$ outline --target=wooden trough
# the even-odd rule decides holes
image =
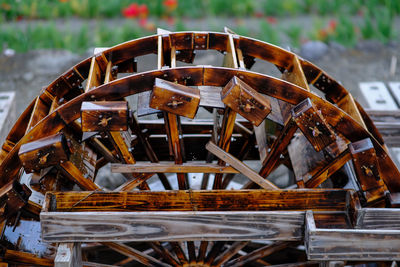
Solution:
[[[383,137],[367,113],[344,87],[318,67],[291,52],[267,43],[238,35],[226,28],[224,33],[212,32],[170,32],[161,30],[155,35],[134,40],[106,49],[96,49],[95,55],[75,65],[42,90],[17,121],[3,144],[0,154],[0,196],[2,228],[0,266],[253,266],[354,265],[371,262],[389,264],[400,259],[400,211],[400,174],[389,154]],[[223,66],[196,65],[196,52],[200,50],[216,50],[223,56]],[[271,62],[282,73],[278,76],[250,71],[256,61]],[[153,70],[138,72],[141,60],[149,60],[148,54],[155,54]],[[107,187],[104,177],[117,175],[121,181],[115,188]]]

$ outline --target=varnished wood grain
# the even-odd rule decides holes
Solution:
[[[128,173],[132,172],[139,173],[152,173],[156,172],[171,173],[240,173],[237,170],[229,166],[221,166],[214,164],[197,163],[184,163],[180,165],[179,164],[163,163],[147,163],[125,164],[111,164],[111,172],[122,173]]]
[[[305,210],[309,209],[316,210],[344,210],[346,206],[346,199],[349,191],[344,190],[311,190],[306,189],[302,190],[210,190],[171,191],[149,192],[145,191],[137,192],[61,192],[47,193],[47,198],[53,200],[44,209],[48,211],[158,211],[162,210],[167,211],[234,211],[247,210],[251,211],[266,210]]]
[[[41,213],[41,222],[43,229],[43,240],[48,242],[85,241],[97,242],[106,241],[169,241],[200,240],[289,240],[298,240],[302,238],[302,229],[304,222],[304,212],[295,211],[281,212],[241,212],[158,212],[154,213],[148,212],[133,213],[129,212],[116,212],[112,214],[105,212],[81,212],[77,213],[71,212]],[[94,227],[99,230],[93,232]]]

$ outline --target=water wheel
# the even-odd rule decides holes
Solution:
[[[289,266],[325,264],[348,265],[366,262],[386,262],[400,259],[399,205],[400,175],[388,153],[382,137],[365,111],[342,85],[316,66],[293,53],[268,43],[237,35],[227,28],[224,33],[210,32],[171,32],[160,30],[157,35],[134,40],[106,49],[98,49],[93,56],[72,67],[45,88],[21,115],[2,146],[0,172],[2,227],[1,250],[1,266],[29,265],[40,266],[259,266],[282,264]],[[194,65],[196,53],[223,56],[223,66]],[[275,65],[280,74],[275,76],[250,70],[256,61]],[[140,62],[154,60],[154,69],[143,69]],[[108,179],[121,179],[116,188],[102,183]]]

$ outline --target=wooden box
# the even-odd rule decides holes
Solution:
[[[199,106],[200,100],[200,90],[196,88],[193,88],[175,83],[156,78],[150,100],[150,107],[156,109],[166,111],[178,115],[187,117],[193,119],[197,112]]]
[[[264,120],[271,111],[271,106],[269,100],[238,78],[239,77],[234,76],[225,87],[221,90],[221,98],[223,103],[236,112],[248,120],[254,125],[259,126]]]
[[[129,116],[128,103],[125,101],[100,101],[98,102],[83,102],[81,108],[82,130],[84,132],[91,132],[114,131],[126,131],[128,128],[128,122]]]
[[[352,159],[355,171],[360,184],[361,188],[364,192],[371,191],[369,195],[366,194],[367,200],[372,201],[372,199],[380,198],[384,196],[385,186],[380,176],[380,171],[378,162],[375,150],[370,138],[365,139],[348,144],[349,149]],[[375,196],[370,195],[371,194]]]
[[[60,162],[67,161],[69,157],[69,152],[67,144],[64,135],[60,133],[34,141],[24,144],[20,148],[19,153],[19,157],[26,172],[29,173],[34,171],[38,171],[44,168],[51,166],[58,165]]]
[[[336,136],[326,121],[320,113],[314,106],[309,98],[307,98],[292,109],[292,116],[295,122],[304,135],[313,146],[316,151],[318,152],[336,140]]]

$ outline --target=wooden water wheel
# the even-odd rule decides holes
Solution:
[[[74,66],[45,88],[21,115],[5,141],[0,156],[1,207],[3,226],[1,241],[1,266],[29,265],[42,266],[256,266],[274,265],[293,266],[322,264],[349,265],[367,262],[391,262],[400,259],[400,241],[399,210],[400,174],[388,153],[382,137],[367,114],[344,87],[319,68],[291,52],[267,43],[238,35],[227,29],[225,33],[209,32],[171,32],[160,30],[157,35],[134,40],[106,49],[97,50],[95,55]],[[212,53],[216,51],[223,55],[223,67],[193,64],[196,53]],[[113,173],[122,173],[123,181],[116,189],[98,185],[109,165]],[[256,61],[273,63],[282,74],[277,77],[249,70]],[[157,55],[154,70],[141,70],[140,62],[150,54]]]

